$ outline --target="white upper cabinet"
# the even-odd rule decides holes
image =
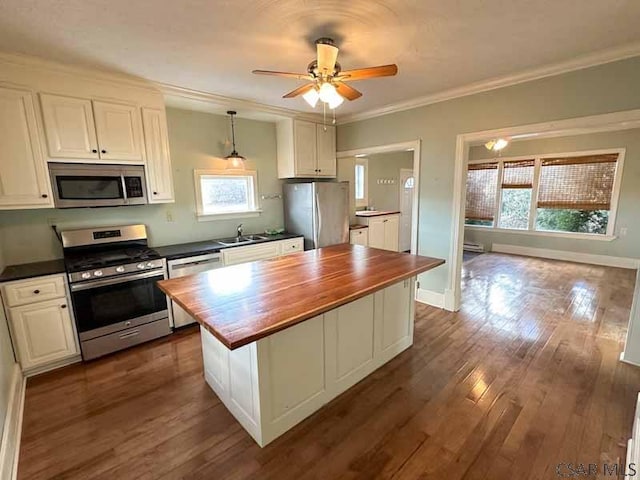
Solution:
[[[145,144],[147,157],[147,180],[149,195],[149,203],[166,203],[174,201],[173,181],[168,138],[168,134],[166,118],[164,110],[148,108],[143,108],[142,110]]]
[[[324,177],[336,177],[336,130],[334,126],[316,125],[317,163],[317,175]]]
[[[277,123],[277,146],[278,178],[310,178],[323,177],[328,178],[336,176],[336,146],[335,127],[322,125],[311,122],[300,120],[286,119]]]
[[[142,148],[142,132],[140,124],[140,113],[137,106],[95,101],[93,103],[97,135],[100,152],[100,158],[105,160],[132,161],[143,162]]]
[[[23,208],[40,208],[53,207],[51,192],[45,164],[39,141],[40,137],[36,117],[34,99],[31,91],[0,87],[0,208],[6,209]]]
[[[134,105],[98,101],[43,93],[41,99],[45,130],[49,155],[52,159],[78,159],[140,163],[144,163],[140,109]]]
[[[49,155],[54,158],[68,158],[99,159],[98,147],[91,100],[56,95],[40,94]]]
[[[295,176],[315,176],[317,169],[316,125],[314,123],[302,121],[294,121],[294,148]]]

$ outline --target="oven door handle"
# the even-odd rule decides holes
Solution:
[[[112,278],[97,280],[71,285],[70,289],[72,292],[85,290],[105,286],[128,282],[131,281],[155,277],[160,277],[164,278],[164,270],[156,270],[120,276]]]

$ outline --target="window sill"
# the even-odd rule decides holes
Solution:
[[[232,219],[243,218],[252,218],[260,216],[263,210],[252,210],[250,211],[245,211],[224,213],[212,214],[202,214],[198,213],[197,218],[198,222],[204,222],[211,221]]]
[[[536,236],[575,239],[584,240],[607,241],[614,241],[618,236],[610,235],[606,235],[582,233],[562,232],[534,231],[509,229],[496,228],[488,226],[472,225],[465,225],[464,228],[467,229],[479,230],[504,234],[511,234]]]

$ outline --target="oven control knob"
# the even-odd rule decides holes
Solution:
[[[97,270],[93,272],[93,275],[96,277],[101,277],[103,274],[102,270]]]
[[[146,265],[146,267],[151,268],[153,268],[155,266],[152,262],[148,262]]]
[[[137,268],[139,269],[143,269],[145,268],[145,264],[143,263],[139,263],[138,265],[137,263]]]
[[[81,278],[83,279],[87,279],[91,278],[91,273],[87,272],[85,272],[81,274]]]
[[[121,273],[125,271],[125,267],[123,266],[120,266],[116,267],[115,271],[119,273]]]

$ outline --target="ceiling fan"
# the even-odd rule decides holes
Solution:
[[[343,71],[340,64],[336,61],[339,49],[332,38],[323,37],[316,40],[317,59],[312,61],[307,68],[307,73],[296,73],[261,70],[252,70],[254,74],[278,76],[310,81],[303,85],[284,95],[283,98],[293,98],[301,95],[311,107],[315,107],[319,100],[328,105],[333,110],[343,102],[345,98],[351,101],[361,97],[362,93],[350,86],[347,82],[372,78],[397,75],[398,67],[394,64]]]

